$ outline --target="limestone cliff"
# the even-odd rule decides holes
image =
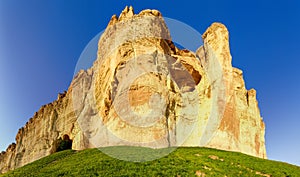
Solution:
[[[169,32],[161,14],[156,10],[145,10],[135,15],[132,7],[126,7],[118,17],[114,15],[99,40],[97,58],[92,67],[86,71],[80,71],[74,78],[68,90],[57,98],[54,102],[44,106],[20,129],[16,137],[16,143],[9,146],[6,151],[0,154],[0,172],[5,172],[19,167],[55,152],[58,145],[58,139],[66,135],[73,141],[72,149],[78,150],[95,147],[121,145],[145,146],[156,148],[174,146],[203,146],[233,151],[237,151],[266,159],[264,135],[265,129],[258,106],[255,89],[246,90],[241,70],[232,67],[228,32],[225,26],[219,23],[212,24],[202,36],[204,44],[195,52],[178,49],[173,43]]]

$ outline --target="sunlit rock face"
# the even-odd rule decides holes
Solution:
[[[246,90],[242,72],[240,69],[232,67],[231,60],[232,60],[230,52],[228,30],[223,24],[217,23],[213,23],[206,31],[203,36],[204,45],[198,49],[197,54],[205,57],[200,57],[202,65],[205,69],[207,74],[213,77],[215,69],[216,68],[214,62],[218,61],[221,67],[223,83],[226,89],[225,92],[225,107],[221,110],[223,111],[218,129],[210,140],[206,146],[209,147],[241,152],[266,159],[265,138],[264,140],[265,132],[265,126],[260,115],[260,111],[258,107],[258,103],[256,99],[256,92],[254,89]]]
[[[225,26],[219,23],[212,24],[202,36],[203,44],[196,52],[178,49],[173,43],[169,32],[160,12],[156,10],[144,10],[138,14],[134,14],[132,7],[126,7],[118,17],[114,15],[111,19],[105,31],[99,40],[97,58],[91,68],[86,71],[80,71],[74,78],[68,90],[64,94],[59,94],[57,100],[42,107],[19,131],[16,137],[16,143],[9,146],[6,151],[0,154],[0,172],[4,172],[24,165],[53,153],[57,150],[59,139],[67,135],[72,141],[72,149],[79,150],[96,147],[123,145],[142,146],[156,148],[175,146],[202,146],[241,152],[266,159],[265,141],[264,137],[265,127],[261,117],[256,98],[256,90],[246,90],[241,70],[232,67],[228,31]]]

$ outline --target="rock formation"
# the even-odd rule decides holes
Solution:
[[[225,26],[219,23],[212,24],[202,36],[204,45],[195,52],[178,49],[174,44],[160,12],[156,10],[145,10],[135,15],[132,7],[126,7],[119,16],[113,15],[107,27],[99,40],[97,58],[92,67],[86,71],[82,70],[75,76],[68,90],[64,94],[59,94],[57,100],[42,107],[18,132],[16,136],[16,143],[9,146],[6,151],[0,154],[0,173],[20,167],[57,151],[58,140],[66,135],[72,140],[72,149],[79,150],[96,147],[122,145],[143,146],[155,148],[174,146],[202,146],[233,151],[237,151],[262,158],[266,158],[264,135],[265,129],[258,106],[255,89],[246,90],[241,70],[232,67],[228,32]]]

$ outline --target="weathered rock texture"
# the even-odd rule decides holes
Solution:
[[[212,24],[202,36],[204,45],[199,48],[196,53],[186,50],[179,50],[172,42],[171,37],[160,13],[156,10],[144,10],[138,14],[134,14],[132,7],[126,7],[118,17],[114,15],[108,25],[98,44],[98,56],[92,67],[86,71],[80,71],[73,80],[68,90],[64,93],[58,95],[58,99],[52,103],[44,106],[20,129],[16,137],[16,143],[9,146],[6,151],[0,154],[0,172],[5,172],[19,167],[55,152],[58,145],[58,139],[67,134],[73,142],[72,149],[80,150],[87,148],[104,146],[125,145],[144,146],[156,148],[172,146],[203,146],[233,151],[237,151],[266,159],[264,135],[265,129],[258,106],[255,89],[246,90],[241,70],[232,67],[228,31],[224,25],[217,23]]]

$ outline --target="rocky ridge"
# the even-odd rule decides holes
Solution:
[[[72,149],[79,150],[93,147],[122,145],[143,146],[155,148],[174,146],[202,146],[241,152],[266,159],[265,141],[264,137],[265,127],[261,117],[256,98],[256,91],[246,89],[241,70],[232,67],[228,31],[224,25],[219,23],[212,24],[202,36],[204,45],[195,52],[178,49],[171,40],[171,36],[160,12],[156,10],[144,10],[135,15],[132,7],[126,7],[119,16],[112,16],[107,28],[99,40],[97,58],[92,67],[86,71],[81,70],[74,78],[68,90],[64,94],[59,94],[57,100],[42,107],[18,132],[16,136],[16,143],[11,144],[6,151],[0,154],[0,173],[17,168],[55,152],[58,145],[58,139],[67,135],[73,142]]]

